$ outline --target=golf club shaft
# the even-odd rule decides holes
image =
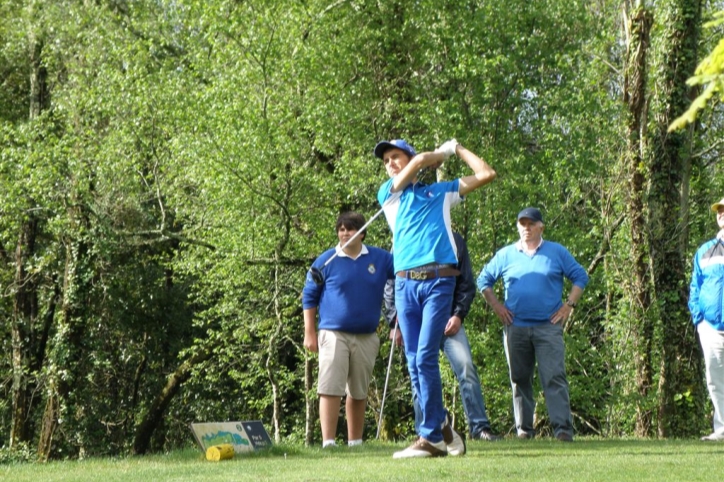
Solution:
[[[371,217],[357,232],[334,253],[324,264],[322,268],[328,265],[333,259],[337,257],[340,252],[344,250],[347,246],[363,233],[364,231],[379,215],[383,213],[385,206],[383,206],[380,210]]]
[[[398,323],[396,323],[393,332],[391,339],[391,346],[386,376],[384,387],[379,419],[377,432],[376,439],[379,439],[381,427],[383,422],[383,414],[386,396],[391,368],[392,361],[394,350],[396,343],[396,336],[398,328]]]

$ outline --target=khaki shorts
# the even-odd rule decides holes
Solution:
[[[355,400],[363,400],[367,398],[368,389],[380,343],[377,333],[367,334],[354,334],[338,331],[320,330],[318,336],[319,358],[319,368],[318,395],[342,396],[346,393]]]

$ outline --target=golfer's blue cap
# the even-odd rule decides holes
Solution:
[[[539,222],[543,222],[542,212],[538,209],[533,207],[527,207],[520,212],[517,217],[518,221],[523,218],[527,218]]]
[[[416,153],[414,148],[404,140],[400,139],[396,139],[389,141],[381,141],[375,146],[374,151],[374,155],[379,158],[383,160],[383,156],[386,151],[393,148],[397,148],[401,150],[407,154],[411,157],[415,157]]]

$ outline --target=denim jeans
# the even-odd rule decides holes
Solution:
[[[714,409],[713,426],[714,433],[724,434],[724,332],[718,331],[707,322],[703,321],[697,325],[697,329],[704,356],[707,386]]]
[[[445,354],[458,381],[464,409],[468,423],[470,436],[474,439],[484,430],[490,430],[490,423],[486,413],[486,407],[477,370],[473,363],[469,342],[463,324],[455,335],[444,336],[440,348]],[[415,424],[417,430],[420,425],[421,415],[417,395],[413,392],[413,401],[415,413]]]
[[[563,337],[563,328],[560,323],[556,324],[545,321],[535,326],[523,327],[514,325],[504,326],[504,344],[509,366],[509,372],[513,396],[514,415],[518,434],[527,433],[531,436],[535,434],[533,425],[534,419],[535,403],[533,393],[533,378],[535,365],[537,360],[539,378],[544,394],[550,420],[555,436],[561,433],[573,435],[572,419],[570,408],[569,391],[564,362],[565,352]]]
[[[399,278],[395,279],[395,298],[399,327],[402,333],[413,393],[417,394],[421,411],[421,418],[418,430],[418,435],[434,443],[442,441],[441,428],[445,419],[445,415],[442,398],[442,389],[439,365],[439,352],[444,330],[451,312],[455,282],[455,277],[443,277],[430,280],[421,281]]]

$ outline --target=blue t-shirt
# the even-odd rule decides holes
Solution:
[[[316,259],[313,266],[322,270],[326,282],[321,286],[316,285],[308,273],[302,295],[303,309],[318,307],[319,329],[333,330],[357,334],[369,334],[375,332],[380,320],[384,289],[387,280],[394,278],[393,261],[392,254],[382,249],[363,245],[363,251],[355,260],[345,255],[339,255],[323,268],[324,263],[335,253],[337,248],[329,249]]]
[[[493,286],[498,279],[503,278],[505,293],[505,305],[513,314],[513,324],[517,326],[531,326],[544,322],[549,322],[551,317],[562,305],[562,297],[564,277],[570,279],[573,284],[583,289],[588,282],[588,275],[585,270],[575,259],[566,248],[556,242],[544,241],[533,255],[529,256],[518,248],[518,243],[507,246],[498,251],[490,262],[484,267],[477,280],[478,289],[482,291]]]
[[[459,194],[459,180],[428,185],[419,182],[410,184],[401,191],[393,193],[390,191],[394,179],[391,178],[382,185],[378,192],[378,201],[383,206],[386,218],[393,234],[394,257],[395,271],[407,270],[432,263],[457,265],[457,252],[451,225],[450,209],[463,199]]]

